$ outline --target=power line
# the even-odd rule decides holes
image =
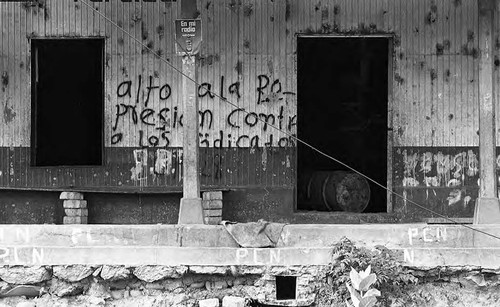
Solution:
[[[500,240],[500,237],[482,230],[474,228],[465,224],[460,223],[444,215],[434,211],[419,204],[392,190],[366,175],[312,145],[307,142],[300,139],[296,136],[281,129],[277,126],[269,123],[257,116],[257,120],[269,126],[300,143],[329,159],[343,166],[356,173],[378,186],[409,203],[423,210],[438,216],[446,220],[469,229],[486,235]],[[192,78],[186,75],[178,68],[163,58],[153,50],[136,38],[98,10],[93,7],[85,0],[81,0],[82,3],[120,30],[150,52],[175,71],[181,74],[185,78],[189,80],[198,86],[203,86]],[[210,93],[221,100],[240,110],[247,115],[250,113],[232,102],[207,88],[207,92]],[[189,53],[187,56],[190,57]]]

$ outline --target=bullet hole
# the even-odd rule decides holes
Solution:
[[[193,13],[193,17],[191,18],[195,19],[199,18],[199,17],[201,14],[202,13],[198,10],[197,10]]]
[[[146,45],[147,48],[152,49],[153,49],[154,45],[154,42],[153,41],[149,41]]]
[[[436,55],[443,55],[444,51],[444,47],[443,44],[439,43],[437,43],[436,46]]]
[[[417,27],[415,27],[414,31],[415,33],[419,33],[419,28]]]
[[[253,13],[253,6],[252,4],[248,4],[243,7],[243,15],[246,17],[250,17]]]
[[[124,43],[124,39],[121,37],[117,39],[117,42],[119,45],[123,45]]]
[[[211,55],[201,58],[200,56],[200,64],[203,65],[211,65],[215,62],[219,61],[220,59],[219,55],[217,54],[215,55]]]
[[[432,118],[430,116],[426,116],[426,120],[430,120]]]
[[[270,16],[270,21],[273,22],[274,22],[274,16]]]
[[[414,101],[412,103],[414,106],[418,104],[416,103],[418,102]]]
[[[288,21],[290,17],[291,12],[289,0],[286,0],[285,13],[285,21]]]
[[[404,54],[405,53],[401,52],[399,54],[399,59],[402,60],[404,59]]]
[[[212,1],[208,1],[206,5],[205,6],[206,10],[209,10],[212,3],[210,2]]]
[[[426,16],[425,18],[425,22],[428,26],[429,25],[436,22],[437,18],[437,6],[433,3],[430,10]]]
[[[141,28],[142,34],[141,33],[142,40],[147,40],[149,36],[149,34],[144,23],[143,23]]]
[[[163,50],[162,49],[158,49],[156,52],[156,54],[160,57],[164,56],[163,55]]]
[[[319,2],[319,3],[315,5],[315,11],[319,11],[321,4],[321,2]]]
[[[24,62],[21,61],[19,66],[20,66],[21,69],[24,68]]]
[[[164,36],[164,26],[160,24],[160,26],[159,24],[156,28],[156,33],[159,35],[160,39]]]
[[[474,32],[472,30],[468,30],[467,33],[467,41],[469,42],[473,42],[474,40],[474,36],[475,38]]]
[[[242,74],[242,62],[240,61],[239,60],[236,64],[235,68],[236,72],[240,75]]]
[[[122,21],[118,21],[117,23],[118,27],[122,28],[123,26],[123,25]]]
[[[159,76],[159,72],[155,70],[153,73],[153,76],[156,78],[160,77]]]
[[[476,59],[477,58],[479,57],[479,53],[478,49],[471,47],[467,46],[467,44],[462,46],[461,53],[464,55],[471,56]]]
[[[431,69],[430,71],[430,75],[431,81],[435,81],[433,80],[437,79],[437,73],[435,69]]]
[[[449,82],[451,74],[450,70],[448,69],[447,68],[444,75],[445,77],[445,82]]]
[[[454,117],[454,115],[453,114],[449,114],[448,117],[449,120],[451,121]]]
[[[331,33],[333,32],[332,27],[330,24],[326,23],[322,23],[321,28],[321,32],[324,33]]]
[[[420,69],[424,69],[425,67],[425,63],[426,65],[425,61],[420,61],[419,63]]]
[[[285,32],[286,35],[289,35],[290,32],[289,29],[286,29]]]
[[[339,5],[335,5],[334,8],[334,15],[339,15],[340,13],[340,7]]]
[[[5,88],[8,86],[9,82],[9,77],[7,72],[5,70],[2,74],[1,78],[2,90],[4,92],[5,92]]]
[[[500,49],[500,39],[497,37],[496,36],[495,43],[495,49],[498,50]]]
[[[461,0],[454,0],[453,3],[455,7],[457,7],[461,5],[461,3],[462,5]]]
[[[248,40],[244,40],[243,47],[245,48],[249,48],[250,46],[250,42]]]
[[[397,47],[401,45],[401,40],[399,36],[394,36],[394,38],[393,43],[395,47]]]
[[[329,14],[328,7],[327,9],[326,7],[322,9],[321,14],[321,19],[324,20],[328,20],[329,16]]]
[[[401,137],[404,135],[404,129],[402,127],[398,127],[397,132],[400,138]]]
[[[376,24],[372,23],[371,22],[369,26],[370,30],[374,31],[378,29],[377,28]]]
[[[131,18],[134,23],[136,23],[141,20],[141,17],[139,13],[134,13],[136,14],[133,14],[132,18]],[[133,25],[132,26],[133,28]]]
[[[495,67],[499,67],[500,65],[500,61],[497,55],[496,57],[495,55],[494,59],[494,63]]]
[[[402,85],[404,82],[405,81],[404,78],[403,78],[397,73],[396,72],[394,79],[395,77],[395,81],[400,85]]]
[[[121,71],[124,76],[128,76],[128,73],[126,67],[121,67]]]

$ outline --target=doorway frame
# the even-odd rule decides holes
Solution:
[[[105,100],[106,92],[106,61],[105,57],[106,53],[106,37],[101,35],[94,36],[34,36],[28,37],[28,49],[27,56],[30,60],[30,64],[28,69],[28,91],[30,94],[30,146],[29,168],[61,169],[64,168],[93,168],[97,169],[101,168],[105,168],[106,164],[106,127],[106,98]],[[38,70],[38,62],[37,55],[35,52],[35,46],[36,41],[43,41],[46,40],[58,40],[62,41],[69,40],[100,40],[102,45],[101,52],[101,90],[103,94],[101,103],[102,107],[102,120],[101,127],[102,127],[100,135],[101,139],[101,165],[69,165],[47,166],[37,166],[34,160],[36,156],[36,143],[37,133],[36,129],[37,125],[37,91],[36,87],[33,83],[36,78],[36,74]]]
[[[393,155],[394,140],[393,129],[394,87],[394,69],[396,60],[394,46],[395,34],[389,33],[385,34],[308,34],[296,33],[294,37],[293,48],[294,46],[294,74],[293,79],[295,83],[296,91],[298,94],[298,71],[297,50],[299,38],[355,38],[388,38],[388,69],[387,74],[388,78],[387,83],[387,158],[387,176],[385,184],[387,188],[386,199],[386,211],[375,213],[349,213],[347,214],[360,215],[367,214],[371,215],[378,214],[389,214],[393,213]],[[295,177],[294,198],[293,213],[308,214],[318,213],[315,211],[306,211],[297,209],[298,171],[298,142],[295,151]],[[321,212],[321,214],[329,214],[331,215],[346,214],[346,212]],[[296,112],[298,112],[298,98],[296,101]],[[297,129],[301,123],[297,122]]]

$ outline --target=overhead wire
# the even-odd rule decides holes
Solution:
[[[366,179],[381,188],[411,204],[427,212],[442,218],[454,224],[459,225],[468,229],[500,240],[500,236],[493,234],[487,232],[456,221],[449,217],[421,205],[399,193],[396,192],[373,179],[343,162],[335,158],[322,150],[317,148],[293,134],[285,131],[274,124],[271,124],[257,116],[257,120],[269,126],[297,142],[302,144],[325,157],[343,166]],[[176,67],[142,42],[98,10],[90,5],[86,0],[79,0],[85,5],[103,18],[143,47],[149,51],[172,69],[180,74],[185,78],[193,83],[197,86],[203,86],[199,82],[183,73],[182,70]],[[236,104],[207,88],[205,88],[207,92],[236,108],[242,110],[240,111],[246,114],[251,114],[247,110],[241,108]],[[188,53],[187,57],[192,57]]]

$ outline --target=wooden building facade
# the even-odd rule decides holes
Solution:
[[[321,211],[321,205],[304,205],[310,197],[312,178],[322,172],[346,171],[345,167],[297,142],[295,136],[355,168],[398,193],[449,217],[471,217],[478,192],[479,164],[478,156],[479,102],[478,86],[480,53],[478,45],[478,6],[476,0],[330,0],[324,1],[274,0],[201,0],[196,18],[202,19],[203,41],[198,60],[197,90],[200,108],[200,173],[203,190],[225,190],[224,218],[242,221],[265,219],[300,222],[418,221],[430,214],[370,183],[371,201],[363,213],[344,215]],[[20,3],[0,3],[0,200],[6,193],[12,199],[29,191],[84,191],[110,204],[128,195],[142,199],[152,197],[161,212],[162,199],[178,199],[182,186],[182,114],[181,57],[175,54],[174,21],[180,17],[180,3],[175,1],[138,1],[40,0]],[[500,46],[497,38],[494,47],[497,54]],[[95,214],[100,212],[96,203]]]

